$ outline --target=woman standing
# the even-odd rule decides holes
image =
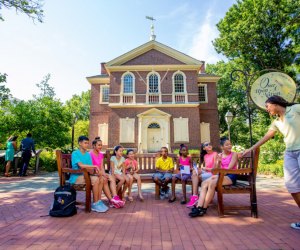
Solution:
[[[5,160],[7,163],[6,162],[5,176],[8,177],[10,176],[9,171],[12,163],[14,159],[15,151],[17,149],[17,145],[16,141],[18,137],[19,136],[11,136],[7,141],[6,147]]]
[[[262,139],[258,141],[255,145],[245,151],[243,154],[244,155],[260,146],[266,142],[274,136],[276,132],[282,133],[284,137],[284,141],[286,146],[286,150],[284,156],[284,174],[285,184],[288,191],[292,196],[300,209],[300,128],[300,104],[288,103],[286,100],[279,96],[274,95],[266,100],[266,109],[269,114],[277,117],[272,123],[268,131]],[[300,222],[291,223],[291,227],[295,229],[300,229]]]

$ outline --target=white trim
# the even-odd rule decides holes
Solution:
[[[107,104],[110,102],[104,102],[102,101],[103,95],[103,88],[108,88],[109,90],[109,85],[105,84],[106,85],[100,85],[100,93],[99,104]],[[108,95],[109,97],[109,92]]]
[[[113,103],[109,103],[109,105],[108,106],[112,108],[150,108],[167,107],[198,107],[199,105],[198,101],[197,103],[178,104],[169,103],[167,104],[148,104],[144,103],[138,104],[127,104]]]

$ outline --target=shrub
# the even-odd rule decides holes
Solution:
[[[258,166],[258,173],[265,174],[271,174],[279,177],[283,177],[284,173],[283,172],[283,160],[278,160],[274,163],[267,164],[261,163]]]
[[[57,167],[55,151],[51,149],[46,149],[42,151],[40,155],[40,164],[41,168],[49,172],[57,171]]]

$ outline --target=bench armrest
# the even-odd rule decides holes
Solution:
[[[63,171],[61,172],[66,173],[83,173],[85,181],[85,183],[87,187],[87,188],[91,189],[91,180],[89,171],[86,169],[79,169],[77,170],[68,168],[67,170],[66,168],[61,170]]]

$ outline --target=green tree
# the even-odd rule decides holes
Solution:
[[[89,120],[90,106],[90,90],[87,91],[83,92],[82,91],[81,95],[73,95],[71,99],[66,102],[66,106],[70,113],[75,114],[79,120],[83,120],[85,121]]]
[[[0,105],[2,106],[4,101],[8,99],[10,96],[10,90],[4,86],[6,85],[2,83],[6,83],[6,79],[7,75],[5,74],[1,74],[0,72]]]
[[[14,8],[17,12],[20,12],[25,14],[34,20],[38,20],[40,22],[44,21],[43,20],[43,11],[42,9],[43,5],[43,1],[39,0],[0,0],[0,9],[4,7],[10,9]],[[0,13],[0,20],[4,21],[4,19]]]
[[[300,34],[299,30],[300,16],[300,0],[240,0],[229,9],[224,18],[216,25],[221,35],[213,42],[217,52],[224,54],[229,59],[240,58],[243,62],[244,66],[251,68],[257,71],[267,68],[273,68],[285,70],[295,62],[295,57],[300,51]]]
[[[49,75],[48,73],[41,82],[35,85],[39,88],[40,92],[38,96],[34,95],[34,99],[35,98],[37,99],[45,97],[54,98],[55,96],[55,91],[53,87],[51,87],[49,83],[48,83],[51,77],[50,73]]]

